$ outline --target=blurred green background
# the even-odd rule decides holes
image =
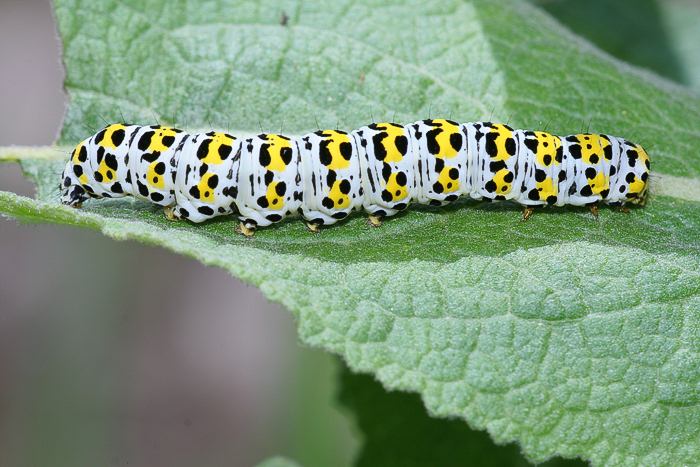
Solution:
[[[306,466],[349,465],[360,444],[356,419],[333,402],[339,389],[337,374],[342,371],[344,400],[349,387],[372,387],[372,380],[353,381],[329,355],[297,346],[292,316],[279,306],[267,302],[257,289],[246,286],[224,272],[158,249],[129,242],[115,242],[93,232],[57,226],[23,225],[0,220],[0,466],[123,465],[139,466],[252,465],[273,455],[284,455]],[[700,89],[700,2],[688,0],[533,0],[571,29],[613,55],[684,85]],[[0,145],[50,145],[59,128],[64,105],[60,49],[48,0],[0,0]],[[0,189],[30,195],[33,191],[16,166],[7,164],[0,171]],[[384,400],[379,392],[373,402],[418,412],[419,404],[400,395]],[[372,443],[360,457],[363,465],[371,465],[378,448]],[[442,421],[437,425],[425,424],[428,431],[463,429]]]

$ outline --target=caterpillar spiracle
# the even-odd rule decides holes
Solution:
[[[76,207],[89,198],[133,196],[164,207],[167,218],[200,222],[216,216],[236,214],[240,220],[240,232],[251,236],[256,229],[300,214],[312,231],[345,218],[353,211],[364,209],[374,225],[415,203],[441,206],[463,197],[491,200],[510,200],[524,206],[526,219],[537,205],[589,206],[595,215],[599,201],[608,205],[645,204],[650,166],[649,156],[642,147],[624,139],[602,134],[582,134],[560,137],[541,131],[515,130],[504,124],[480,122],[462,124],[443,119],[427,119],[410,124],[374,123],[351,132],[325,129],[294,138],[273,133],[241,138],[222,132],[187,133],[172,127],[112,124],[77,145],[62,175],[62,203]]]

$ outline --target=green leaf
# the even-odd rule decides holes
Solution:
[[[611,2],[604,0],[588,0],[583,2],[575,0],[531,0],[539,5],[576,33],[588,39],[599,47],[617,58],[632,64],[653,70],[661,75],[679,82],[685,82],[685,71],[671,38],[671,33],[666,26],[662,13],[663,8],[668,2],[662,3],[658,0],[618,0]]]
[[[219,126],[238,133],[280,128],[295,134],[325,126],[351,128],[375,119],[413,120],[441,114],[463,121],[494,118],[525,128],[545,127],[562,135],[583,129],[618,134],[646,145],[651,153],[655,193],[648,206],[626,215],[603,209],[599,222],[580,209],[550,209],[523,223],[514,205],[466,202],[440,210],[417,208],[373,230],[361,217],[311,236],[298,221],[260,231],[253,240],[234,235],[232,219],[219,219],[200,225],[167,222],[156,207],[128,200],[93,201],[78,211],[56,204],[61,161],[25,159],[21,165],[38,186],[37,201],[0,191],[0,211],[20,219],[77,225],[99,230],[116,239],[133,239],[159,245],[219,267],[254,285],[295,313],[302,342],[342,355],[353,370],[372,373],[388,388],[418,392],[432,415],[466,420],[474,429],[486,429],[497,443],[518,442],[527,458],[540,462],[554,455],[583,458],[597,464],[691,464],[700,456],[700,189],[700,100],[685,89],[616,61],[570,33],[537,8],[518,1],[461,1],[249,2],[226,0],[217,3],[107,0],[89,3],[63,0],[55,3],[67,69],[66,87],[71,97],[61,142],[73,143],[107,120],[150,121],[155,118],[193,128]]]
[[[576,0],[530,0],[542,7],[575,32],[593,42],[599,47],[619,59],[651,70],[659,74],[696,89],[700,89],[700,5],[687,0],[618,0],[611,2],[604,0],[588,0],[584,2]]]
[[[369,375],[354,374],[343,365],[340,381],[339,401],[355,415],[355,423],[364,438],[364,442],[355,463],[359,467],[367,466],[400,467],[419,467],[429,465],[438,465],[443,467],[476,465],[486,467],[525,466],[530,465],[515,445],[497,447],[485,432],[472,430],[459,419],[446,420],[428,417],[418,395],[401,392],[387,392]],[[585,465],[579,461],[556,459],[540,465],[544,467],[570,466]]]

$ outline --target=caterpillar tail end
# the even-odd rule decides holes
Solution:
[[[371,215],[368,217],[368,221],[371,226],[376,228],[381,226],[383,222],[383,218],[380,216]]]
[[[244,222],[240,222],[237,228],[236,229],[237,232],[242,234],[243,235],[247,238],[251,238],[254,236],[255,232],[255,228],[251,228],[247,226]]]

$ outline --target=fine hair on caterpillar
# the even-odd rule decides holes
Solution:
[[[596,216],[599,203],[617,206],[645,204],[650,172],[650,158],[640,145],[611,135],[585,133],[560,137],[541,131],[515,130],[506,124],[486,122],[459,123],[444,119],[428,119],[406,125],[376,122],[348,133],[340,130],[321,130],[295,137],[266,133],[239,138],[221,131],[188,133],[172,127],[111,124],[77,145],[62,175],[62,203],[76,207],[89,198],[133,196],[164,207],[167,218],[199,222],[221,215],[238,215],[241,232],[249,236],[257,229],[296,215],[303,218],[312,232],[345,218],[355,210],[365,210],[373,226],[407,208],[412,203],[441,206],[463,197],[491,200],[509,200],[525,207],[523,218],[528,219],[536,206],[589,206]]]

